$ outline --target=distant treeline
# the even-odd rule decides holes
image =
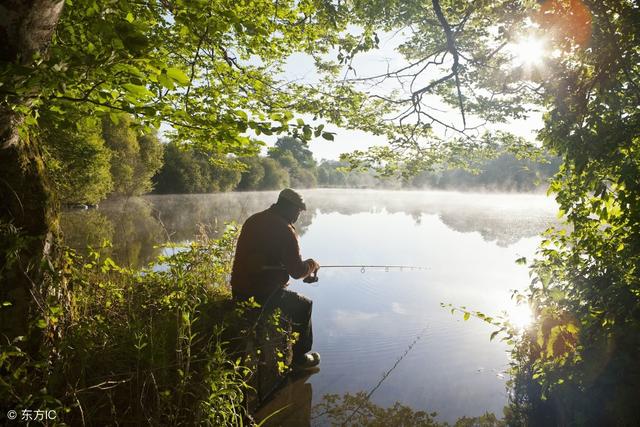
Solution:
[[[540,161],[536,161],[525,159],[520,159],[510,152],[502,152],[494,159],[486,160],[475,167],[473,172],[461,169],[445,169],[438,171],[423,172],[412,178],[405,186],[416,188],[428,188],[448,190],[473,190],[506,191],[528,192],[545,189],[550,178],[557,173],[561,162],[559,157],[549,156]]]
[[[207,154],[191,149],[180,147],[175,143],[167,143],[164,148],[164,165],[154,179],[156,193],[168,194],[191,193],[205,193],[221,191],[275,190],[290,186],[297,188],[334,187],[369,188],[382,187],[391,183],[378,180],[371,172],[348,172],[341,169],[348,165],[337,161],[323,161],[319,163],[314,159],[311,151],[298,139],[291,137],[283,137],[278,139],[274,147],[269,149],[267,156],[257,156],[232,159],[226,159],[224,163],[217,159],[212,160]]]
[[[378,179],[372,171],[349,171],[346,163],[333,160],[316,161],[304,143],[294,137],[281,137],[268,151],[267,155],[235,158],[220,158],[174,142],[161,144],[155,131],[146,131],[128,114],[112,114],[101,117],[69,117],[68,123],[52,125],[44,118],[40,136],[43,140],[52,182],[63,204],[95,204],[111,196],[133,196],[151,192],[167,194],[202,193],[257,190],[275,190],[290,186],[296,188],[332,187],[337,188],[423,188],[457,190],[534,191],[544,185],[558,170],[559,160],[551,157],[539,162],[517,159],[513,154],[505,152],[492,159],[475,165],[475,173],[466,170],[442,168],[423,172],[408,180]]]
[[[558,171],[559,159],[550,156],[542,161],[519,159],[513,154],[505,152],[492,159],[482,162],[474,167],[474,171],[441,168],[433,171],[425,171],[406,181],[377,178],[372,171],[348,171],[346,163],[333,160],[323,160],[318,163],[302,142],[292,137],[282,137],[268,150],[268,155],[233,159],[239,163],[240,169],[210,159],[206,154],[190,149],[185,149],[172,142],[164,146],[164,165],[155,178],[155,192],[165,194],[194,193],[205,193],[221,191],[276,190],[289,186],[299,188],[331,187],[358,188],[425,188],[455,190],[466,189],[500,191],[534,191],[544,186],[548,179]]]

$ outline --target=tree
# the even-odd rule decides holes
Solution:
[[[103,137],[112,154],[111,173],[114,183],[114,193],[118,195],[130,196],[144,194],[152,189],[151,179],[156,173],[162,164],[162,148],[155,131],[141,136],[137,136],[130,117],[124,114],[112,115],[103,118]]]
[[[287,170],[291,180],[291,185],[295,187],[308,188],[312,188],[317,186],[316,169],[317,165],[312,153],[301,139],[290,137],[280,137],[277,141],[274,147],[269,149],[269,156],[277,161]]]
[[[346,185],[346,178],[347,174],[343,171],[337,168],[346,168],[348,164],[336,161],[325,161],[327,160],[321,162],[318,168],[318,183],[322,186],[342,187]]]
[[[157,131],[153,130],[152,132],[138,137],[137,140],[139,148],[139,154],[134,171],[134,179],[138,183],[137,187],[133,193],[137,195],[149,192],[153,189],[153,185],[152,178],[162,166],[163,162],[163,148],[157,136]]]
[[[510,145],[514,149],[532,147],[525,139],[487,128],[486,123],[500,123],[528,117],[531,106],[538,98],[528,80],[531,71],[523,65],[516,66],[513,51],[506,48],[529,31],[533,2],[501,1],[470,3],[455,0],[447,1],[426,1],[360,3],[354,7],[352,23],[363,27],[360,37],[346,38],[340,46],[339,58],[346,67],[346,86],[352,92],[374,87],[362,100],[362,111],[378,110],[377,120],[372,114],[345,115],[350,125],[388,136],[389,144],[347,154],[342,157],[356,168],[374,167],[383,175],[409,177],[436,164],[444,162],[457,166],[464,165],[501,144]],[[377,31],[402,31],[411,28],[397,49],[405,60],[401,65],[373,75],[366,70],[357,70],[352,65],[356,54],[376,48],[379,42]]]
[[[225,160],[226,161],[210,163],[211,173],[211,179],[215,184],[215,191],[230,191],[235,189],[238,185],[241,179],[241,173],[238,169],[236,162],[232,162]]]
[[[155,183],[154,188],[155,192],[162,194],[175,194],[199,192],[200,187],[199,182],[203,180],[200,165],[195,159],[191,150],[182,150],[174,143],[169,143],[164,145],[164,163],[158,174],[153,178]]]
[[[1,6],[4,17],[0,30],[4,39],[0,53],[1,72],[3,91],[14,92],[20,88],[22,94],[10,100],[4,92],[0,108],[0,190],[0,258],[2,287],[0,294],[1,301],[10,301],[12,305],[4,308],[0,314],[3,334],[12,340],[16,337],[28,335],[30,320],[34,318],[36,310],[32,300],[45,299],[47,291],[40,263],[52,254],[52,244],[57,232],[55,206],[49,183],[46,178],[40,147],[36,138],[23,132],[26,125],[33,124],[32,110],[34,103],[31,93],[34,89],[24,90],[19,83],[15,71],[23,69],[22,76],[29,73],[45,53],[62,10],[63,2],[55,0],[43,0],[31,2],[3,2]],[[35,353],[40,343],[39,337],[36,333],[31,340],[29,351]],[[33,289],[32,283],[38,283],[37,289]]]
[[[547,156],[537,161],[529,159],[519,159],[513,154],[500,149],[496,152],[497,157],[479,162],[474,165],[474,170],[460,169],[448,169],[444,166],[433,171],[425,171],[412,178],[407,184],[413,187],[421,188],[466,189],[501,191],[532,191],[538,189],[546,190],[551,179],[558,171],[560,159],[554,156]]]
[[[266,157],[261,159],[261,164],[264,170],[264,176],[260,184],[260,189],[265,190],[279,190],[290,186],[290,179],[288,171],[282,168],[278,162],[271,158]]]
[[[310,170],[299,167],[290,171],[291,181],[291,186],[298,188],[315,188],[317,185],[317,179],[314,173],[316,169]]]
[[[311,151],[307,148],[305,143],[300,139],[286,136],[278,139],[273,147],[269,149],[269,157],[270,157],[280,162],[284,158],[290,153],[290,154],[297,163],[297,165],[303,168],[312,169],[316,167],[316,162]]]
[[[245,135],[249,128],[259,135],[289,132],[307,139],[312,137],[313,128],[301,121],[290,124],[294,111],[307,112],[316,108],[303,101],[306,89],[301,85],[280,85],[273,73],[293,51],[326,52],[346,25],[343,8],[329,3],[251,1],[247,3],[201,2],[196,6],[178,1],[137,1],[97,2],[93,0],[73,0],[65,9],[63,0],[37,0],[26,2],[3,0],[0,6],[4,18],[0,24],[0,32],[4,38],[0,51],[0,201],[2,288],[0,299],[12,303],[2,310],[2,331],[10,339],[24,335],[30,319],[46,315],[36,313],[32,298],[46,300],[43,266],[56,265],[54,249],[57,232],[57,204],[42,157],[41,144],[34,131],[42,111],[50,111],[61,120],[69,113],[91,116],[124,112],[133,115],[144,127],[157,128],[164,122],[173,125],[175,138],[219,155],[230,153],[241,155],[255,154],[260,146]],[[121,176],[127,180],[133,174],[124,164]]]
[[[265,170],[259,158],[257,157],[249,157],[240,159],[245,166],[245,169],[242,173],[240,181],[237,188],[239,190],[258,190],[265,175]]]
[[[236,165],[227,159],[221,160],[210,159],[205,154],[186,147],[181,147],[173,142],[164,145],[164,164],[154,179],[155,185],[155,192],[163,194],[188,193],[208,193],[216,191],[228,191],[234,189],[240,181],[241,174]]]
[[[117,121],[114,121],[108,116],[103,119],[103,137],[112,154],[111,173],[114,183],[114,192],[119,195],[133,195],[137,182],[135,177],[140,149],[137,140],[135,132],[131,127],[131,121],[129,117],[125,115],[115,115]]]
[[[538,393],[525,391],[527,402],[523,407],[527,416],[532,417],[545,398],[562,409],[552,412],[555,422],[567,417],[601,425],[633,423],[640,415],[640,409],[635,403],[640,382],[640,371],[636,362],[640,356],[640,320],[637,315],[640,305],[640,239],[640,156],[640,113],[637,107],[640,100],[640,53],[637,36],[640,14],[636,3],[625,1],[550,2],[542,6],[538,21],[544,30],[551,29],[550,49],[560,54],[549,59],[551,72],[542,82],[544,103],[547,108],[545,127],[540,136],[547,147],[556,151],[564,159],[560,171],[550,188],[572,228],[569,234],[558,231],[549,233],[533,266],[536,275],[527,295],[536,308],[537,328],[515,349],[529,356],[521,358],[526,368],[518,373],[520,386],[527,380],[527,370],[540,387]]]
[[[41,131],[43,146],[46,151],[45,159],[52,178],[52,185],[61,202],[69,204],[95,204],[104,199],[111,191],[114,186],[110,172],[111,158],[111,152],[105,145],[101,132],[102,128],[100,120],[93,118],[76,118],[76,122],[51,123],[49,129],[46,125]]]

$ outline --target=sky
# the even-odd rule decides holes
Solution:
[[[333,141],[328,141],[322,138],[315,138],[308,145],[317,160],[326,159],[337,160],[341,153],[357,150],[366,150],[369,146],[386,144],[386,138],[361,131],[344,129],[325,123],[325,130],[336,133]],[[395,49],[406,37],[400,32],[380,34],[379,49],[358,54],[352,64],[358,77],[370,76],[382,73],[389,69],[397,69],[406,64],[405,60]],[[295,53],[288,59],[282,76],[283,80],[311,83],[316,83],[318,79],[313,59],[308,55],[301,53]],[[496,129],[506,130],[530,140],[535,140],[536,130],[542,128],[542,113],[533,113],[529,119],[492,127]],[[460,121],[460,115],[458,110],[452,110],[440,103],[434,98],[437,107],[449,109],[445,116],[452,122]],[[377,93],[387,93],[400,87],[391,81],[386,81],[376,88]],[[276,136],[269,138],[261,137],[271,146],[277,140]],[[312,121],[310,116],[302,116],[308,124]],[[434,74],[425,78],[433,78]],[[351,74],[347,77],[357,77]],[[316,121],[315,124],[324,123]],[[265,147],[265,154],[268,147]]]

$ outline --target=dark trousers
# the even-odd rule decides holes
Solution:
[[[312,301],[296,292],[282,288],[276,290],[268,296],[255,297],[255,300],[261,305],[262,315],[264,319],[276,309],[280,309],[283,316],[291,321],[292,328],[292,332],[296,332],[300,335],[293,347],[293,356],[294,362],[301,359],[305,353],[311,351],[313,340],[311,316],[312,312]],[[240,299],[248,299],[248,296],[240,295],[235,294],[233,298]]]

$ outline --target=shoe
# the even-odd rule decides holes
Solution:
[[[297,372],[311,369],[315,368],[319,365],[320,361],[320,357],[319,353],[315,352],[311,352],[304,354],[301,358],[294,360],[292,367],[293,371]]]

